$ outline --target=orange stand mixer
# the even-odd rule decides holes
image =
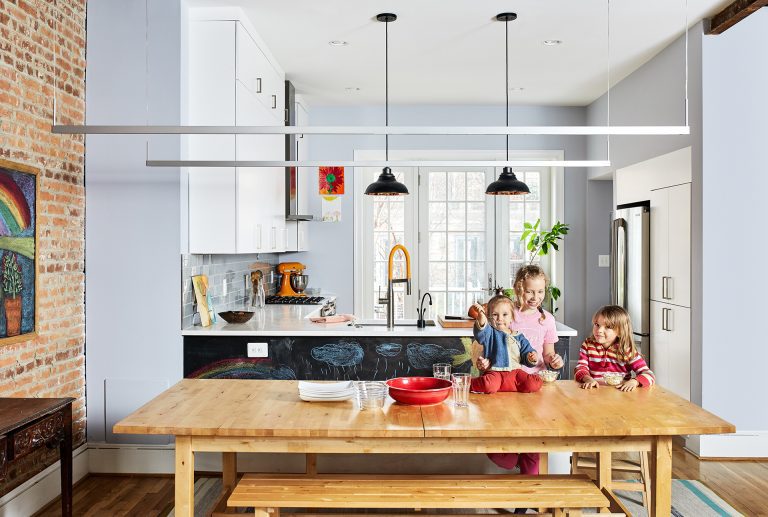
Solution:
[[[279,290],[277,294],[279,296],[306,296],[304,293],[296,292],[292,286],[291,280],[294,275],[299,276],[303,276],[303,271],[307,268],[304,264],[296,262],[286,262],[284,263],[279,263],[277,267],[277,272],[282,275]]]

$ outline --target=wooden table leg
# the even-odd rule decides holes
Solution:
[[[651,477],[651,507],[648,512],[650,517],[669,516],[671,512],[671,480],[672,458],[672,436],[658,436],[654,438],[651,453],[650,469]]]
[[[192,448],[191,437],[187,436],[176,436],[175,445],[175,515],[178,517],[194,517],[194,455]]]
[[[612,478],[612,455],[610,451],[598,451],[596,454],[596,484],[602,489],[611,490]],[[609,508],[602,508],[599,513],[609,513]]]
[[[62,506],[62,517],[72,517],[72,504],[73,482],[72,464],[73,460],[72,453],[72,442],[73,438],[72,431],[72,406],[70,402],[63,410],[64,412],[63,432],[61,441],[59,445],[60,453],[61,500]]]

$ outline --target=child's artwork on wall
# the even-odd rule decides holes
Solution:
[[[335,196],[344,194],[344,167],[328,166],[321,166],[319,169],[319,195]]]
[[[2,303],[0,307],[0,345],[13,343],[30,339],[36,335],[37,299],[37,229],[38,171],[31,167],[6,161],[0,159],[0,279]]]
[[[321,200],[322,222],[341,222],[341,198],[336,196],[322,196]]]

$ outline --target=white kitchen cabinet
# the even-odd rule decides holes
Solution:
[[[279,75],[238,21],[191,21],[189,29],[188,103],[187,116],[189,125],[282,125],[283,108],[272,108],[274,102],[281,102],[283,94],[272,101]],[[267,168],[189,168],[189,253],[252,253],[285,251],[285,184],[283,167]],[[185,138],[187,159],[210,160],[282,160],[284,155],[284,137],[280,135],[193,135]]]
[[[650,366],[656,376],[659,385],[690,401],[691,344],[690,323],[690,308],[659,302],[651,301],[651,311]]]
[[[651,191],[650,199],[651,211],[650,215],[651,223],[651,299],[657,301],[690,308],[691,248],[691,184],[688,183]]]

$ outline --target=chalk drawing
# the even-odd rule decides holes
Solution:
[[[394,357],[400,354],[402,350],[402,344],[396,343],[381,343],[376,346],[376,352],[380,355],[386,357]]]
[[[357,343],[339,342],[311,348],[311,356],[316,360],[335,367],[341,367],[354,366],[361,363],[364,355],[363,348]]]
[[[406,347],[406,353],[410,366],[416,369],[430,369],[434,363],[443,362],[452,362],[453,355],[463,352],[433,344],[409,343]]]

